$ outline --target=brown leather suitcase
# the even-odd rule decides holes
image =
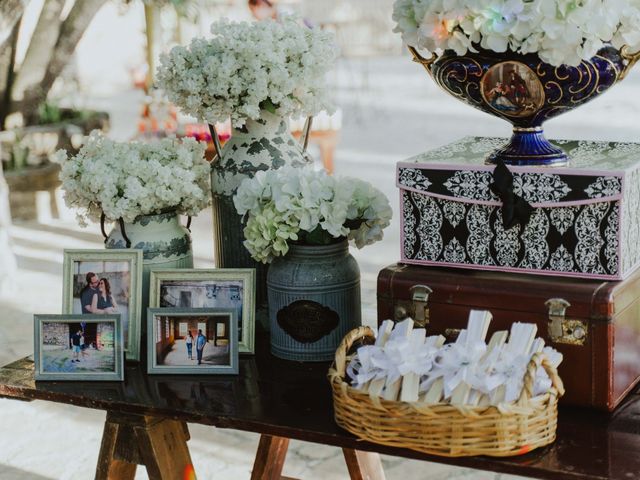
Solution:
[[[489,333],[498,330],[508,330],[513,321],[529,322],[538,324],[538,335],[563,354],[564,359],[558,370],[565,384],[566,393],[561,402],[565,404],[594,407],[612,411],[640,379],[640,270],[621,282],[577,279],[395,264],[379,272],[377,290],[378,322],[388,319],[399,320],[408,316],[426,327],[428,334],[444,334],[450,342],[465,327],[470,309],[485,309],[491,311],[493,318]]]

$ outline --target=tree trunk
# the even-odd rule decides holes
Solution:
[[[10,35],[15,25],[21,17],[24,11],[24,9],[28,0],[0,0],[0,49],[4,49],[4,43]]]
[[[46,67],[53,54],[54,45],[59,37],[62,21],[60,17],[66,0],[46,0],[40,13],[37,25],[31,38],[24,59],[16,76],[12,91],[12,99],[21,101],[26,91],[37,87],[44,78]]]
[[[9,208],[9,191],[8,186],[4,178],[2,168],[2,164],[0,161],[0,298],[9,295],[15,284],[15,276],[17,269],[16,261],[12,251],[10,243],[9,232],[11,225],[11,216]]]
[[[47,65],[43,79],[38,88],[34,88],[26,96],[20,108],[26,120],[33,118],[39,106],[46,98],[54,83],[69,62],[82,36],[98,11],[102,7],[106,0],[76,0],[68,15],[62,23],[59,36],[53,48],[53,53]]]
[[[6,40],[0,47],[0,131],[4,129],[5,120],[11,110],[14,75],[15,59],[20,22],[18,21],[13,26],[9,36]]]

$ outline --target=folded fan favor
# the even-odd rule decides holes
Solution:
[[[555,369],[562,362],[562,355],[551,347],[545,347],[543,339],[535,337],[537,330],[536,324],[514,323],[510,332],[498,331],[493,334],[487,344],[485,340],[492,316],[489,311],[471,310],[467,328],[460,332],[455,342],[444,345],[444,336],[427,336],[424,328],[413,328],[413,320],[408,318],[396,324],[390,320],[383,321],[379,329],[375,344],[360,347],[348,365],[347,372],[352,387],[367,393],[372,397],[381,397],[386,400],[423,403],[429,405],[444,403],[455,405],[485,406],[516,402],[520,399],[527,367],[535,353],[543,353]],[[541,366],[536,373],[533,390],[533,397],[548,393],[552,386],[552,381]]]

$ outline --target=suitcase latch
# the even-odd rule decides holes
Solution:
[[[548,308],[548,315],[549,319],[548,328],[548,333],[549,337],[553,342],[557,343],[579,345],[583,345],[587,337],[588,329],[587,323],[579,320],[571,320],[566,318],[566,309],[571,306],[569,302],[561,298],[553,298],[546,301],[545,304]]]
[[[428,304],[429,296],[432,292],[431,288],[425,285],[415,285],[410,288],[411,297],[411,301],[399,301],[395,307],[394,316],[396,321],[400,321],[408,317],[412,317],[417,327],[425,327],[429,322],[429,311]]]

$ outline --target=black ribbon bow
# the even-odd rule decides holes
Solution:
[[[518,223],[524,228],[529,221],[534,209],[525,199],[517,195],[513,191],[513,176],[502,160],[498,160],[497,165],[493,173],[493,182],[490,186],[491,191],[501,199],[503,205],[501,209],[504,229],[510,229]]]

